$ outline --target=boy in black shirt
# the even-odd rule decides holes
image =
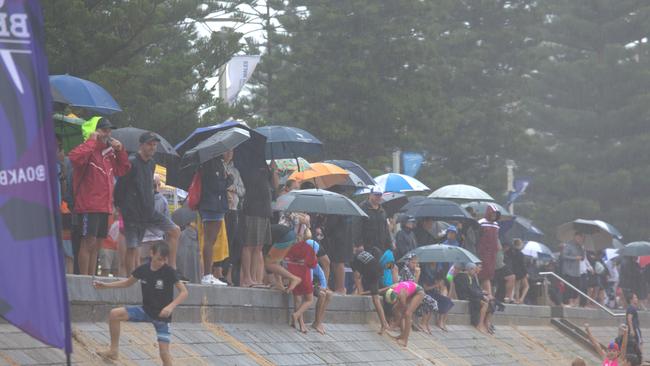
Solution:
[[[111,341],[110,350],[97,353],[106,359],[118,360],[119,348],[120,322],[124,321],[143,322],[151,322],[156,330],[160,355],[164,366],[172,365],[169,345],[171,336],[170,331],[171,314],[175,308],[187,298],[188,294],[186,287],[177,278],[176,271],[167,265],[170,249],[168,244],[164,242],[158,242],[151,247],[151,261],[135,269],[129,278],[119,281],[109,283],[94,281],[93,285],[96,289],[117,288],[131,287],[137,280],[141,281],[143,306],[129,306],[112,309],[109,316],[109,325]],[[177,297],[173,299],[173,289],[175,285],[179,292]]]
[[[383,308],[379,295],[379,280],[383,271],[376,256],[364,250],[363,244],[354,248],[354,258],[350,265],[354,273],[355,285],[357,294],[361,294],[362,289],[369,290],[376,311],[380,319],[381,327],[379,334],[383,334],[388,327]]]

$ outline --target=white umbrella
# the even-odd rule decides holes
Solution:
[[[373,178],[379,187],[385,192],[409,192],[428,191],[431,189],[418,180],[410,176],[402,174],[393,173],[389,173]]]
[[[470,185],[460,184],[454,184],[441,187],[429,195],[429,197],[434,198],[471,201],[494,201],[494,198],[484,191],[479,188]]]
[[[616,234],[611,234],[609,226],[603,225],[603,221],[593,220],[577,219],[573,221],[565,223],[559,226],[557,230],[557,237],[560,241],[569,242],[573,240],[576,233],[579,232],[585,234],[585,241],[584,245],[585,249],[590,250],[598,251],[612,246],[613,238]]]
[[[528,241],[522,250],[522,254],[526,255],[531,257],[538,258],[540,254],[546,255],[553,258],[553,253],[547,246],[541,243],[533,241]]]

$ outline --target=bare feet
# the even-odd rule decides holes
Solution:
[[[387,330],[387,326],[382,325],[379,331],[378,332],[379,335],[383,335],[386,331]]]
[[[314,323],[310,326],[314,329],[318,331],[321,335],[325,335],[326,333],[323,325],[321,324],[314,324]]]
[[[282,285],[280,285],[276,284],[272,286],[273,291],[274,290],[277,290],[283,292],[287,291],[286,290],[286,288]]]
[[[118,360],[119,356],[118,351],[114,351],[109,349],[109,350],[102,351],[98,351],[97,354],[101,357],[108,360],[112,360],[114,361]]]
[[[297,286],[301,283],[302,280],[301,279],[297,277],[292,277],[294,278],[291,278],[289,285],[285,291],[288,293],[291,293],[295,288]]]
[[[401,346],[403,347],[407,347],[407,341],[403,339],[400,337],[396,339],[397,343]]]
[[[484,334],[488,334],[489,333],[487,328],[483,325],[479,325],[481,326],[477,326],[476,329],[480,332]]]

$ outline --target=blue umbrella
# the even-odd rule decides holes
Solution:
[[[275,159],[305,157],[319,155],[322,150],[322,142],[308,132],[298,128],[285,126],[264,126],[255,129],[255,131],[267,137],[266,148],[266,157],[269,159]]]
[[[393,173],[390,173],[375,177],[375,180],[384,192],[405,192],[424,191],[428,191],[429,188],[418,180],[410,176],[402,174]]]
[[[352,161],[344,160],[327,160],[323,162],[334,164],[355,174],[359,178],[362,180],[365,185],[371,186],[376,184],[376,183],[372,176],[359,164]]]
[[[109,115],[122,110],[118,103],[113,98],[104,88],[93,82],[72,76],[68,75],[53,75],[49,77],[51,85],[73,106],[89,109],[103,115]]]

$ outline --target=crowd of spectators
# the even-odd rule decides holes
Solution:
[[[472,324],[481,332],[494,333],[493,314],[507,304],[536,303],[544,288],[538,273],[541,269],[558,271],[573,287],[551,280],[548,292],[553,301],[571,306],[586,306],[573,286],[610,307],[627,306],[631,314],[647,299],[646,281],[637,281],[649,275],[634,258],[608,259],[602,253],[584,251],[584,234],[577,233],[574,240],[563,245],[559,261],[540,261],[522,254],[523,243],[520,239],[506,240],[500,234],[500,213],[497,206],[490,204],[475,228],[466,221],[442,223],[433,219],[404,216],[388,217],[382,205],[383,192],[373,188],[360,206],[368,218],[312,214],[305,212],[272,212],[272,201],[283,194],[313,186],[310,182],[287,181],[281,184],[275,163],[256,169],[237,169],[232,150],[201,165],[197,172],[202,180],[197,219],[177,224],[172,221],[168,204],[161,192],[161,177],[155,175],[154,155],[160,139],[155,133],[146,132],[139,137],[139,150],[129,156],[120,142],[111,137],[112,124],[107,118],[100,118],[95,132],[66,156],[59,153],[64,240],[68,271],[80,274],[126,277],[147,260],[152,244],[163,241],[169,245],[169,264],[182,280],[212,286],[233,286],[271,288],[293,294],[296,308],[290,319],[297,329],[306,333],[303,314],[315,301],[317,311],[312,328],[324,334],[323,318],[327,305],[334,294],[370,294],[381,325],[380,333],[399,331],[398,341],[406,346],[411,329],[431,333],[432,322],[442,331],[447,331],[446,319],[455,299],[468,300]],[[423,263],[411,252],[418,247],[438,243],[462,247],[476,254],[481,263]],[[632,316],[628,327],[638,343],[642,342],[640,329]],[[352,191],[336,186],[332,190],[352,197]]]

